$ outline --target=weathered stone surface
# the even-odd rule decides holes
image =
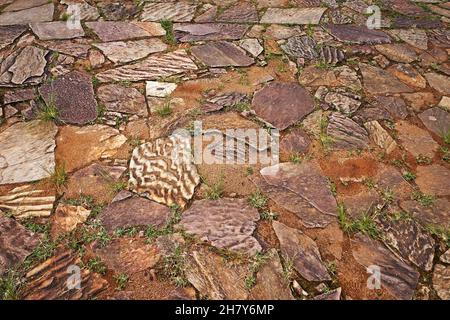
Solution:
[[[394,97],[376,96],[373,105],[378,108],[386,110],[390,115],[393,119],[405,119],[408,115],[408,110],[406,104],[404,100],[398,97]]]
[[[117,2],[103,1],[97,4],[102,13],[106,20],[111,20],[115,21],[120,20],[131,20],[135,14],[137,14],[140,10],[139,3],[135,2]]]
[[[425,30],[419,29],[414,29],[397,29],[389,30],[389,33],[398,38],[411,45],[412,46],[422,50],[427,50],[428,46],[428,38]]]
[[[78,71],[74,71],[56,79],[50,83],[42,85],[38,90],[47,104],[47,105],[54,104],[58,111],[58,118],[62,121],[71,124],[86,124],[96,119],[97,117],[97,104],[95,98],[91,77],[87,74]]]
[[[6,0],[8,1],[4,1],[4,3],[0,2],[0,5],[8,4],[10,4],[3,9],[4,12],[19,11],[32,8],[41,6],[49,3],[45,0],[15,0],[17,1],[10,0]]]
[[[341,113],[346,115],[350,115],[356,112],[361,105],[360,101],[361,97],[344,91],[345,92],[330,92],[326,94],[324,98],[324,102],[330,105],[336,109]]]
[[[360,68],[363,78],[363,82],[365,90],[370,94],[402,93],[405,92],[413,92],[414,90],[409,87],[384,70],[370,65],[361,63]]]
[[[80,280],[80,289],[76,290],[69,290],[67,285],[68,277],[68,271],[72,265],[82,267],[82,262],[76,253],[69,251],[65,251],[50,258],[37,266],[26,274],[26,279],[27,283],[24,290],[22,298],[26,300],[80,300],[93,299],[99,293],[108,287],[107,281],[101,278],[98,274],[92,273],[86,269],[81,269]]]
[[[14,85],[27,83],[40,82],[40,78],[35,78],[42,76],[47,62],[45,59],[46,51],[33,46],[27,46],[21,51],[16,51],[3,61],[0,68],[0,85],[11,83]]]
[[[351,25],[345,24],[330,24],[325,26],[328,32],[334,37],[340,41],[357,44],[368,44],[372,45],[377,44],[390,43],[391,39],[388,35],[381,31],[368,29],[366,26]]]
[[[55,164],[54,150],[55,148],[55,136],[57,132],[57,127],[52,123],[47,123],[39,121],[33,121],[26,123],[18,123],[8,128],[4,131],[0,133],[0,184],[18,183],[39,180],[50,176],[54,170]]]
[[[247,3],[239,3],[223,11],[216,19],[216,21],[222,22],[245,23],[258,23],[258,13],[254,5]]]
[[[450,113],[438,107],[434,107],[427,110],[418,115],[421,120],[428,130],[432,131],[432,132],[441,137],[450,132]]]
[[[256,112],[256,115],[281,130],[283,130],[300,120],[313,111],[314,105],[312,98],[308,92],[302,87],[293,83],[271,83],[255,93],[253,98],[252,105],[253,110]]]
[[[434,164],[427,166],[417,166],[417,177],[416,182],[422,192],[433,195],[442,196],[446,196],[450,195],[450,170],[438,164]]]
[[[94,253],[106,264],[108,268],[119,274],[133,275],[135,273],[150,269],[156,265],[160,259],[160,254],[155,246],[147,243],[145,239],[141,238],[134,239],[132,238],[117,238],[103,247],[99,245],[94,246]]]
[[[194,16],[196,8],[196,4],[192,4],[186,1],[178,1],[174,2],[156,2],[146,3],[142,10],[141,19],[143,21],[155,21],[168,20],[176,22],[188,22],[192,20]]]
[[[211,112],[218,111],[226,107],[231,107],[236,105],[246,100],[247,96],[244,94],[237,92],[229,92],[231,93],[226,93],[215,96],[211,98],[207,99],[206,104],[201,107],[204,112]]]
[[[264,49],[261,45],[258,39],[244,39],[239,42],[239,46],[248,52],[254,57],[256,57],[260,55],[263,51]]]
[[[342,149],[346,150],[357,149],[364,149],[368,147],[369,140],[367,131],[351,119],[337,112],[331,114],[328,125],[327,129],[327,133],[332,140],[332,149]]]
[[[200,181],[200,179],[190,151],[190,146],[189,142],[179,136],[169,136],[171,137],[157,139],[156,142],[143,144],[134,149],[130,163],[130,177],[129,184],[131,189],[136,192],[141,193],[153,200],[170,206],[176,204],[183,208],[193,196],[195,188]]]
[[[83,0],[62,0],[60,4],[73,5],[77,5],[79,9],[79,15],[80,21],[88,21],[97,20],[100,16],[97,7],[91,5]],[[63,10],[61,17],[61,18],[65,17],[64,14],[69,14],[71,13],[67,10]],[[102,14],[107,17],[107,20],[111,20],[107,15],[105,11],[106,10],[102,10]]]
[[[287,54],[296,58],[302,58],[308,60],[318,60],[323,61],[330,64],[335,64],[346,59],[343,51],[337,48],[321,45],[319,46],[316,41],[312,38],[307,36],[295,36],[288,39],[287,42],[281,45],[282,50],[287,53]]]
[[[216,23],[207,23],[205,24],[175,24],[173,28],[176,39],[181,42],[206,41],[229,40],[236,40],[241,39],[249,28],[247,25],[232,24]]]
[[[114,41],[131,40],[129,39],[137,38],[159,36],[165,35],[165,31],[159,23],[146,22],[126,21],[100,21],[96,22],[87,22],[86,26],[94,31],[101,40],[105,42]]]
[[[147,116],[148,113],[145,98],[137,89],[130,87],[123,86],[118,84],[110,84],[99,87],[97,95],[102,105],[109,111],[122,113],[129,114],[134,114],[140,116]]]
[[[377,45],[375,47],[380,53],[384,55],[388,58],[395,61],[403,63],[410,63],[418,59],[417,53],[410,47],[404,44],[396,43],[391,44],[387,44]]]
[[[11,26],[0,26],[0,49],[2,49],[12,43],[21,35],[26,31],[26,26],[20,25],[13,25]]]
[[[75,229],[77,225],[85,222],[89,216],[91,211],[86,209],[81,206],[75,206],[63,204],[59,204],[55,211],[55,213],[52,219],[52,233],[55,237],[69,232]]]
[[[435,243],[434,239],[428,234],[412,219],[404,220],[395,220],[384,216],[380,216],[379,220],[382,232],[383,232],[383,241],[394,253],[399,254],[401,258],[411,261],[415,265],[423,270],[430,271],[433,266]]]
[[[101,50],[105,54],[107,58],[115,63],[125,63],[140,59],[145,57],[152,53],[161,52],[167,49],[167,45],[163,43],[160,39],[145,39],[141,40],[124,42],[122,41],[102,43],[93,44],[94,46]]]
[[[297,24],[302,25],[315,24],[319,24],[320,20],[327,8],[316,8],[269,8],[264,14],[261,19],[260,23],[289,24]]]
[[[433,280],[432,278],[433,286],[433,287],[436,291],[439,297],[444,300],[450,300],[450,266],[445,266],[441,264],[436,264],[433,274]]]
[[[379,147],[385,150],[387,154],[389,154],[394,150],[396,149],[397,145],[395,141],[389,134],[380,124],[378,121],[371,121],[365,123],[364,126],[368,132],[370,136]]]
[[[364,190],[356,194],[353,194],[349,196],[344,196],[340,197],[342,202],[345,206],[346,212],[350,217],[354,218],[358,218],[367,213],[373,211],[371,210],[377,206],[375,205],[381,204],[382,202],[379,195],[376,191],[372,190]]]
[[[314,297],[313,299],[316,300],[340,300],[341,298],[341,293],[342,289],[340,288],[338,288],[329,292],[324,293]]]
[[[440,93],[444,95],[449,95],[450,93],[450,78],[446,76],[434,73],[426,73],[425,76],[430,86],[434,89]]]
[[[353,256],[359,264],[366,268],[375,265],[380,267],[382,274],[381,286],[385,288],[396,298],[400,300],[404,300],[411,299],[418,283],[419,273],[410,266],[393,255],[390,251],[377,241],[358,233],[351,242],[351,245]]]
[[[317,163],[313,162],[304,162],[298,165],[291,163],[282,163],[269,167],[263,168],[260,172],[266,182],[273,186],[282,187],[297,194],[308,202],[314,207],[321,212],[328,215],[335,216],[337,213],[337,208],[336,201],[329,187],[327,178],[323,174]]]
[[[396,77],[401,81],[410,87],[414,88],[419,88],[424,89],[426,86],[426,80],[415,68],[408,64],[398,64],[392,66],[387,69],[387,71]]]
[[[34,99],[35,95],[35,90],[33,89],[20,89],[18,90],[5,92],[3,99],[4,104],[16,103],[19,102],[26,101]]]
[[[299,128],[295,128],[285,136],[280,142],[280,152],[287,154],[296,154],[307,153],[311,140],[307,134],[303,130]]]
[[[281,253],[285,260],[291,261],[296,271],[304,278],[308,281],[326,281],[331,279],[331,278],[323,262],[317,245],[314,241],[299,230],[288,227],[283,224],[273,220],[272,224],[280,244]]]
[[[315,66],[308,66],[304,68],[304,69],[299,78],[299,83],[305,86],[311,86],[315,87],[319,86],[334,87],[346,87],[351,90],[357,91],[361,89],[362,87],[361,83],[355,70],[347,66],[343,66],[334,68],[329,70],[323,68],[319,68]]]
[[[114,155],[121,146],[127,141],[126,137],[120,134],[118,130],[105,125],[97,124],[83,127],[67,126],[61,127],[57,139],[57,146],[56,157],[59,163],[64,163],[67,173],[86,166],[96,160],[109,158]]]
[[[214,42],[198,46],[191,48],[192,54],[198,59],[210,67],[216,67],[237,66],[241,67],[250,65],[254,63],[254,59],[247,56],[244,50],[231,43],[223,41],[218,42]]]
[[[84,36],[84,31],[81,25],[78,27],[69,27],[67,22],[63,21],[56,21],[54,22],[45,22],[31,23],[30,26],[33,32],[37,35],[40,40],[54,40],[69,39],[76,38]]]
[[[424,207],[417,202],[412,200],[402,201],[400,203],[401,208],[412,215],[415,219],[421,222],[424,226],[429,225],[434,225],[439,226],[450,227],[450,201],[444,198],[439,198],[434,201],[432,206],[428,207]]]
[[[11,11],[3,12],[0,16],[0,25],[15,25],[20,24],[22,25],[35,22],[41,22],[52,21],[53,17],[54,9],[54,3],[48,3],[41,6],[28,8],[23,10],[17,11]]]
[[[32,252],[38,245],[40,242],[40,236],[29,231],[24,227],[15,221],[14,219],[8,218],[0,212],[0,276],[9,269],[23,262]]]
[[[245,280],[249,266],[240,264],[234,265],[231,268],[222,257],[208,250],[204,249],[200,251],[193,251],[187,258],[187,266],[185,272],[187,280],[200,292],[203,297],[215,300],[238,299],[247,299],[248,295],[245,285]]]
[[[450,264],[450,249],[447,250],[447,251],[443,253],[440,257],[440,261],[445,263]]]
[[[71,56],[85,59],[91,46],[87,44],[80,42],[76,40],[64,40],[60,41],[49,41],[41,42],[42,46],[43,46],[53,51],[56,51],[63,54]]]
[[[178,50],[173,52],[165,54],[151,56],[137,63],[124,66],[108,70],[101,72],[96,75],[99,80],[104,82],[117,81],[131,81],[154,80],[160,77],[166,77],[199,69],[187,54],[185,50]]]
[[[256,284],[252,289],[249,298],[251,300],[295,300],[289,288],[289,284],[283,274],[283,268],[278,254],[276,249],[272,249],[267,252],[268,259],[259,270],[256,277]]]
[[[76,199],[83,195],[91,197],[97,203],[108,203],[112,200],[114,193],[112,189],[112,185],[117,182],[125,171],[127,167],[111,166],[107,166],[94,163],[73,173],[70,177],[66,187],[64,195],[66,199]]]
[[[400,141],[402,146],[415,157],[421,155],[433,158],[436,151],[439,149],[439,145],[434,141],[427,131],[426,131],[403,120],[396,123],[396,129],[398,132]]]
[[[119,228],[126,228],[136,226],[146,226],[151,225],[157,228],[163,227],[167,222],[170,216],[170,209],[167,207],[157,203],[141,197],[132,197],[112,202],[99,216],[99,218],[104,226],[109,232]]]
[[[201,240],[210,242],[215,247],[248,254],[253,255],[260,251],[261,247],[257,240],[251,236],[256,227],[256,223],[259,219],[259,215],[256,209],[252,208],[244,199],[239,199],[223,198],[218,200],[202,200],[194,202],[188,210],[183,213],[180,226],[188,233],[197,235]]]

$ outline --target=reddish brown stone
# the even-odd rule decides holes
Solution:
[[[210,67],[215,67],[238,66],[242,67],[244,66],[248,66],[254,63],[254,59],[247,56],[244,50],[229,42],[219,41],[221,42],[216,42],[198,46],[191,48],[191,51],[194,56]]]
[[[388,35],[383,32],[375,30],[371,30],[364,26],[352,25],[344,25],[346,24],[338,25],[330,24],[325,27],[329,32],[332,35],[340,41],[357,44],[375,44],[390,43],[391,39]]]

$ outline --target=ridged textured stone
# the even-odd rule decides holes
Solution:
[[[335,64],[344,60],[345,58],[344,52],[340,49],[328,46],[318,46],[317,42],[313,38],[306,36],[295,36],[288,39],[286,43],[281,45],[281,47],[287,54],[296,58],[303,58],[307,60],[318,60],[323,61],[329,64]]]
[[[24,289],[22,298],[26,300],[82,300],[93,299],[97,294],[106,289],[108,285],[107,281],[101,278],[98,274],[90,272],[88,269],[81,269],[80,280],[80,289],[76,290],[70,290],[67,285],[68,276],[76,270],[72,266],[77,266],[81,268],[83,264],[77,254],[70,251],[65,251],[50,258],[37,266],[26,274],[26,279],[27,283]],[[75,281],[74,285],[78,284]]]
[[[125,63],[140,59],[145,57],[153,53],[161,52],[167,49],[167,45],[163,43],[160,39],[145,39],[141,40],[124,42],[122,41],[115,42],[99,43],[93,45],[101,50],[107,58],[115,63]]]
[[[247,3],[241,3],[230,7],[223,11],[216,19],[216,21],[222,22],[245,23],[258,23],[258,13],[256,9],[253,4]]]
[[[130,163],[130,173],[129,186],[132,191],[142,194],[155,201],[168,205],[168,206],[177,204],[183,208],[193,196],[195,188],[200,181],[196,166],[194,165],[189,143],[180,137],[170,136],[171,137],[158,139],[152,143],[146,143],[139,146],[133,151]]]
[[[87,22],[86,26],[94,31],[101,40],[105,42],[127,40],[135,38],[150,37],[161,36],[165,35],[165,31],[159,23],[148,22],[124,21],[99,21],[97,22]]]
[[[23,262],[32,252],[36,248],[40,242],[40,236],[29,231],[14,220],[3,215],[0,210],[0,276],[9,269]]]
[[[378,146],[386,151],[387,154],[390,154],[397,147],[397,143],[395,141],[389,134],[380,124],[378,121],[372,121],[364,123],[364,126],[368,132],[371,137]]]
[[[45,190],[40,190],[32,185],[24,185],[13,189],[4,195],[0,196],[0,208],[7,210],[17,219],[24,219],[32,217],[49,217],[52,211],[54,203],[56,199],[55,195],[47,194]]]
[[[162,77],[167,77],[191,71],[197,70],[198,68],[188,55],[185,50],[179,50],[170,53],[151,56],[137,63],[124,66],[98,73],[96,76],[101,82],[122,81],[130,81],[153,80]]]
[[[81,206],[76,206],[64,204],[59,204],[55,211],[54,215],[52,217],[52,235],[55,237],[69,232],[75,229],[77,225],[85,222],[89,216],[92,211],[88,210]]]
[[[287,226],[277,221],[273,221],[272,224],[277,237],[280,242],[280,247],[281,253],[285,260],[290,261],[297,272],[308,281],[329,281],[331,278],[322,260],[317,244],[309,237],[299,230]]]
[[[237,252],[253,255],[260,251],[261,247],[258,242],[252,235],[256,227],[256,223],[259,219],[258,211],[249,205],[245,199],[239,199],[224,198],[217,200],[205,200],[195,201],[189,209],[183,213],[180,225],[187,233],[196,235],[203,241],[209,242],[214,246],[221,249],[226,249]]]
[[[327,133],[332,140],[332,149],[342,149],[346,150],[357,149],[364,149],[368,147],[369,141],[368,134],[366,130],[351,119],[337,112],[331,114],[328,125],[327,129]]]
[[[214,42],[203,45],[198,46],[191,48],[191,51],[194,56],[205,64],[210,67],[221,67],[232,66],[241,67],[248,66],[254,63],[254,59],[246,55],[245,51],[237,46],[231,43],[223,41],[218,42]]]
[[[192,20],[194,16],[197,4],[192,4],[186,1],[177,1],[175,2],[156,2],[146,3],[142,10],[141,19],[143,21],[154,21],[169,20],[175,22],[188,22]]]
[[[53,173],[55,165],[55,158],[54,154],[55,144],[55,138],[57,131],[57,127],[52,123],[47,123],[40,121],[24,122],[15,124],[4,131],[0,133],[0,184],[6,184],[26,182],[38,180],[49,177]]]
[[[294,83],[271,83],[255,93],[252,102],[252,108],[258,117],[271,124],[282,131],[300,120],[313,111],[314,107],[313,99],[307,91],[302,87]]]
[[[243,38],[245,34],[249,27],[246,25],[233,24],[217,23],[207,23],[203,24],[174,24],[173,28],[176,39],[181,42],[207,41],[226,40],[237,40]]]

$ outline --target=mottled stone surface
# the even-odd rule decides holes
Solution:
[[[334,149],[352,150],[353,149],[364,149],[368,147],[369,139],[367,131],[362,127],[351,119],[337,112],[331,114],[328,124],[327,129],[327,133],[331,139],[331,147]]]
[[[228,42],[221,41],[219,42],[214,42],[203,45],[198,46],[191,48],[191,51],[194,56],[205,64],[210,67],[215,67],[238,66],[242,67],[244,66],[248,66],[254,63],[254,61],[251,57],[247,56],[245,51],[237,46],[233,44]]]
[[[142,40],[124,42],[122,41],[93,44],[105,54],[107,58],[115,63],[125,63],[140,59],[145,57],[153,53],[161,52],[167,49],[167,45],[163,43],[160,39],[144,39]]]
[[[410,63],[418,59],[418,55],[411,47],[404,44],[398,43],[391,43],[393,44],[388,44],[376,45],[375,47],[380,53],[384,55],[388,58],[395,61],[405,63]]]
[[[423,50],[427,50],[428,48],[428,37],[426,31],[422,29],[417,29],[413,28],[411,29],[394,29],[389,31],[389,33],[405,42],[414,47]]]
[[[409,200],[403,201],[399,203],[402,209],[411,214],[418,221],[424,226],[429,225],[434,225],[439,226],[450,227],[450,201],[444,198],[439,198],[434,201],[433,205],[429,207],[425,207],[421,205],[417,201]]]
[[[258,13],[254,5],[250,3],[239,3],[226,9],[221,13],[220,13],[216,19],[216,21],[222,22],[245,23],[258,23]]]
[[[322,8],[318,7],[319,8],[271,8],[267,9],[261,19],[260,23],[289,24],[298,24],[300,25],[317,24],[319,23],[322,16],[326,10],[326,8]]]
[[[26,123],[18,123],[12,126],[0,133],[0,184],[18,183],[39,180],[50,176],[54,170],[55,164],[55,158],[54,154],[55,144],[55,136],[57,132],[57,127],[52,123],[47,123],[39,121],[33,121]]]
[[[129,114],[134,114],[140,116],[147,116],[148,112],[146,103],[144,95],[142,94],[136,89],[132,87],[128,87],[117,84],[110,84],[99,87],[97,92],[97,96],[100,101],[105,108],[109,111],[122,113]]]
[[[421,155],[433,158],[435,152],[439,149],[439,145],[434,141],[428,132],[403,120],[396,123],[396,129],[399,135],[400,142],[403,147],[415,157],[417,157]]]
[[[97,103],[95,99],[91,77],[87,74],[76,71],[70,73],[58,78],[52,82],[44,85],[39,88],[40,93],[48,105],[54,104],[58,111],[58,118],[62,121],[71,124],[86,124],[96,119],[97,117]]]
[[[359,264],[366,268],[374,265],[379,266],[382,276],[381,286],[389,291],[396,299],[403,300],[408,300],[412,298],[417,285],[418,284],[419,274],[416,270],[409,265],[399,259],[379,242],[361,234],[357,234],[351,242],[351,245],[353,256]]]
[[[267,252],[268,257],[268,261],[265,262],[258,272],[256,278],[256,285],[252,288],[249,299],[254,300],[295,300],[290,290],[288,283],[283,275],[283,268],[278,254],[276,249],[272,249]]]
[[[280,142],[280,153],[291,154],[305,153],[308,151],[311,141],[309,137],[301,128],[295,128],[287,134]]]
[[[417,166],[417,177],[416,182],[422,192],[433,195],[442,196],[446,196],[450,195],[450,170],[445,167],[438,164],[434,164],[427,166]]]
[[[255,93],[252,102],[252,108],[256,113],[257,116],[268,122],[277,128],[283,130],[300,120],[313,111],[314,107],[313,100],[309,93],[302,87],[293,83],[271,83]]]
[[[195,251],[190,254],[187,259],[187,266],[185,272],[187,280],[205,297],[214,300],[237,299],[243,300],[248,298],[248,292],[245,286],[245,280],[248,270],[248,265],[242,265],[238,264],[231,267],[224,260],[220,255],[204,249],[200,251]]]
[[[389,154],[397,148],[397,144],[393,138],[389,134],[380,124],[378,121],[365,122],[364,126],[375,143],[381,148],[386,151],[387,154]]]
[[[155,246],[146,242],[143,238],[132,239],[126,238],[118,238],[109,243],[105,246],[94,246],[94,254],[101,259],[101,261],[105,263],[108,268],[114,270],[114,272],[121,274],[134,275],[132,274],[153,268],[158,262],[161,256]]]
[[[81,206],[76,206],[63,204],[59,204],[52,218],[52,235],[56,237],[57,236],[67,233],[75,229],[77,225],[85,222],[89,216],[91,211],[86,209]]]
[[[32,252],[36,248],[40,242],[40,236],[29,231],[13,219],[5,217],[0,211],[0,276],[9,269],[23,262]]]
[[[167,207],[157,203],[141,197],[133,197],[113,202],[98,216],[104,226],[109,231],[113,231],[119,228],[126,228],[136,226],[146,226],[151,225],[157,228],[163,227],[168,221],[170,214],[170,209]]]
[[[327,31],[333,36],[340,41],[349,43],[362,44],[368,44],[372,45],[376,44],[391,43],[391,38],[387,34],[381,31],[368,29],[366,26],[350,25],[343,24],[335,25],[330,24],[326,26]]]
[[[57,254],[35,267],[26,274],[26,279],[27,283],[24,289],[22,298],[26,300],[83,300],[95,298],[97,294],[106,289],[108,285],[107,281],[101,278],[98,274],[90,272],[88,269],[81,269],[80,280],[80,290],[68,290],[67,286],[68,276],[68,271],[70,267],[77,266],[81,268],[82,262],[76,253],[70,251],[66,251]]]
[[[418,267],[429,272],[432,269],[435,249],[435,240],[428,234],[413,220],[395,220],[384,216],[379,219],[383,235],[383,242],[402,258],[410,261]]]
[[[85,35],[82,26],[76,27],[68,26],[67,22],[61,21],[56,21],[54,22],[44,22],[34,23],[30,24],[31,30],[37,35],[40,40],[54,40],[69,39],[81,37]]]
[[[435,267],[433,274],[432,283],[433,281],[433,287],[436,291],[439,297],[443,300],[450,300],[450,268],[449,266],[445,266],[441,264],[437,264]]]
[[[185,50],[178,50],[173,52],[165,54],[151,56],[137,63],[124,66],[108,70],[101,72],[96,75],[99,80],[103,82],[120,81],[130,81],[153,80],[162,77],[166,77],[199,69],[187,54]]]
[[[254,57],[256,57],[260,55],[263,51],[264,49],[261,45],[258,39],[244,39],[239,42],[239,46],[248,52]]]
[[[429,130],[441,137],[450,132],[450,113],[438,107],[434,107],[427,110],[418,115],[422,122],[427,128]]]
[[[207,23],[205,24],[174,24],[173,28],[176,39],[181,42],[205,41],[224,40],[236,40],[241,39],[249,28],[247,25],[232,24],[218,23]]]
[[[252,255],[261,250],[261,246],[252,234],[256,227],[256,223],[259,219],[259,215],[256,209],[252,208],[245,200],[241,199],[222,198],[218,200],[202,200],[194,202],[190,208],[183,213],[180,225],[187,233],[194,234],[204,241],[210,242],[215,247],[248,254]]]
[[[183,208],[193,196],[195,188],[200,181],[196,166],[194,165],[189,146],[185,140],[178,136],[169,136],[171,137],[158,139],[152,143],[146,143],[141,145],[134,149],[130,163],[130,174],[129,185],[131,190],[144,195],[153,200],[170,206],[176,204]]]
[[[122,21],[100,21],[96,22],[87,22],[86,26],[94,31],[101,40],[105,42],[127,40],[135,38],[161,36],[165,35],[165,31],[159,23],[148,22]]]
[[[308,281],[326,281],[331,279],[321,257],[318,246],[314,241],[299,230],[291,228],[283,224],[273,220],[272,224],[280,244],[281,253],[285,260],[291,261],[296,271],[304,278]]]
[[[11,11],[3,12],[0,16],[0,25],[13,25],[22,24],[20,25],[36,22],[41,22],[52,21],[53,17],[54,9],[54,3],[48,3],[41,6],[33,7],[18,11]]]
[[[440,93],[444,95],[449,95],[450,93],[450,78],[446,76],[440,74],[432,73],[426,73],[425,76],[430,86],[434,89]]]

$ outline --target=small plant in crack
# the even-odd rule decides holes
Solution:
[[[264,212],[260,213],[260,217],[262,220],[273,221],[271,220],[276,220],[278,219],[278,215],[277,213],[270,210],[266,211],[262,211]]]
[[[165,39],[169,45],[170,43],[171,45],[176,44],[176,39],[174,35],[173,28],[173,22],[170,20],[164,19],[160,21],[162,27],[165,31],[166,32]]]
[[[346,233],[351,234],[355,233],[360,232],[367,235],[372,238],[377,239],[380,237],[380,231],[375,221],[374,216],[367,214],[368,213],[363,214],[357,218],[353,219],[348,217],[344,204],[338,204],[338,220],[342,230]]]
[[[417,190],[412,193],[411,198],[416,201],[422,206],[425,207],[432,207],[435,201],[435,197],[432,195],[428,195],[420,191]]]
[[[185,275],[186,265],[186,254],[184,246],[177,246],[172,253],[166,256],[163,261],[163,268],[164,266],[163,272],[165,276],[172,280],[175,285],[179,287],[185,287],[188,283]]]
[[[167,99],[161,107],[156,109],[155,111],[158,116],[162,117],[166,117],[171,115],[172,114],[171,101],[170,99]]]
[[[114,279],[116,283],[116,285],[118,290],[122,290],[125,289],[126,285],[127,285],[129,280],[129,276],[128,275],[124,273],[119,273],[121,274],[114,275]]]
[[[44,102],[41,106],[38,111],[38,119],[48,122],[53,121],[58,121],[59,117],[59,112],[56,106],[54,97],[50,97],[47,102]]]
[[[420,154],[415,158],[417,164],[422,165],[428,165],[432,163],[432,159],[427,156]]]
[[[259,189],[252,194],[250,196],[248,200],[251,206],[252,206],[257,209],[261,209],[267,205],[268,199],[264,194],[263,195]]]
[[[22,279],[19,272],[15,270],[10,269],[3,274],[0,278],[0,300],[16,300],[20,299],[19,292],[22,285]]]
[[[86,268],[93,272],[98,273],[102,275],[105,275],[107,270],[106,266],[102,260],[100,258],[96,257],[96,258],[89,259],[84,265]]]
[[[224,190],[224,181],[223,174],[219,179],[219,180],[211,184],[206,186],[206,192],[205,197],[208,199],[213,200],[217,200],[222,197]]]
[[[416,175],[412,172],[408,171],[404,173],[403,174],[403,178],[407,181],[414,181],[416,179]]]

